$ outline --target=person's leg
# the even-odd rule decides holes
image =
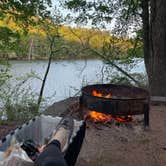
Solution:
[[[86,128],[86,123],[84,122],[82,126],[81,126],[79,131],[78,131],[76,136],[74,137],[72,142],[69,146],[68,150],[66,152],[64,157],[66,162],[68,166],[74,166],[76,163],[79,153],[81,149],[82,144],[85,136]]]
[[[49,143],[44,150],[39,156],[36,160],[34,164],[34,166],[67,166],[67,165],[64,158],[63,153],[65,153],[68,147],[70,139],[72,135],[74,126],[74,120],[71,118],[67,117],[62,119],[53,133],[52,138]]]
[[[34,166],[67,166],[66,162],[65,162],[64,158],[60,149],[60,145],[61,146],[59,141],[55,140],[54,140],[50,143],[49,143],[45,149],[40,155],[37,159],[34,164]]]

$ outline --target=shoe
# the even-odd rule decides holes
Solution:
[[[70,140],[73,133],[74,126],[74,122],[73,118],[69,117],[66,117],[62,119],[57,126],[53,133],[51,141],[53,140],[57,140],[59,141],[61,145],[61,149],[62,153],[65,153],[70,143]]]

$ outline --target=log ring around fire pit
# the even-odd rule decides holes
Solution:
[[[82,94],[80,98],[80,106],[83,108],[87,108],[87,109],[99,112],[106,114],[110,114],[114,116],[119,116],[131,115],[146,114],[145,110],[149,110],[149,92],[141,88],[134,87],[130,86],[121,85],[109,84],[97,84],[95,85],[89,85],[85,87],[82,88]],[[100,97],[94,95],[94,90],[101,95],[100,96]],[[149,114],[149,112],[146,113]],[[146,117],[149,118],[149,117],[150,116]]]

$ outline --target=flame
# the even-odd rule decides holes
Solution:
[[[94,90],[92,91],[92,95],[98,97],[102,97],[102,94],[97,92],[98,91]]]
[[[107,95],[103,97],[107,98],[111,98],[111,95],[109,94],[108,93]]]
[[[95,122],[108,122],[112,120],[112,115],[108,115],[94,111],[90,111],[88,115],[89,119],[93,120]]]
[[[103,95],[102,93],[98,92],[95,90],[93,90],[92,93],[93,96],[99,97],[110,98],[111,96],[111,94]]]
[[[90,119],[95,122],[101,123],[105,123],[109,122],[114,119],[115,120],[119,122],[123,122],[123,123],[132,121],[132,117],[131,115],[123,116],[117,116],[113,117],[112,115],[107,115],[103,113],[101,113],[94,111],[90,111],[87,117],[85,118]]]
[[[114,117],[111,115],[107,115],[103,113],[101,113],[94,111],[90,111],[87,117],[86,115],[86,118],[88,118],[95,122],[99,122],[104,123],[102,122],[106,123],[109,122],[114,119],[119,122],[128,122],[132,121],[132,117],[131,115],[123,116],[114,116]],[[96,91],[97,90],[93,90],[92,93],[93,96],[99,97],[103,97],[108,99],[111,98],[111,94],[107,94],[105,95],[101,93]]]
[[[132,116],[130,115],[126,115],[128,116],[116,116],[115,119],[116,121],[121,122],[128,122],[132,121]]]

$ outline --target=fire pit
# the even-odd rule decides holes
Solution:
[[[94,85],[90,85],[82,88],[82,94],[80,98],[80,107],[85,109],[90,110],[90,116],[105,116],[105,118],[109,118],[113,117],[118,120],[123,122],[124,121],[132,119],[132,115],[137,115],[144,114],[144,124],[145,126],[149,126],[149,95],[148,91],[144,90],[145,89],[135,87],[122,85],[108,84],[98,84]]]

